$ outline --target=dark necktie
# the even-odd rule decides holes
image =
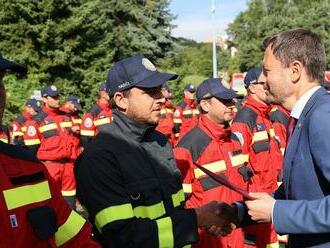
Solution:
[[[289,143],[291,138],[295,127],[297,122],[297,119],[293,117],[290,116],[288,124],[287,133],[287,146]]]

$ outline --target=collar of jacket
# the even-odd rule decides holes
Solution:
[[[230,131],[230,130],[225,128],[220,125],[216,123],[210,119],[205,115],[204,115],[200,117],[200,126],[201,124],[204,128],[204,130],[206,130],[212,138],[218,141],[223,141],[227,140],[228,137],[229,139]]]
[[[48,115],[52,116],[59,115],[60,113],[59,109],[49,108],[46,106],[45,105],[42,109],[42,111],[46,113]]]
[[[193,99],[184,98],[183,101],[185,103],[190,107],[192,108],[196,107],[196,101]]]
[[[156,126],[152,125],[148,125],[141,123],[135,121],[128,117],[124,114],[117,110],[113,110],[114,124],[117,125],[122,132],[123,133],[134,139],[134,140],[141,141],[146,139],[150,133],[154,131]]]
[[[97,100],[97,104],[101,109],[105,111],[109,111],[110,110],[110,106],[108,102],[106,103],[101,103],[101,101],[99,100]]]
[[[23,110],[22,114],[26,119],[30,120],[32,117],[28,112],[24,111]]]
[[[259,102],[254,99],[253,98],[252,96],[248,96],[245,104],[246,106],[256,110],[257,111],[262,115],[264,116],[268,116],[271,109],[271,106],[264,103]]]

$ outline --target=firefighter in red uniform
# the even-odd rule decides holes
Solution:
[[[228,122],[233,118],[234,98],[238,96],[233,90],[225,88],[222,84],[220,79],[206,79],[197,89],[197,99],[201,113],[196,125],[189,130],[186,134],[181,137],[179,142],[174,150],[175,159],[183,177],[183,187],[186,197],[186,208],[196,208],[215,200],[229,203],[238,200],[242,200],[242,197],[233,191],[221,185],[198,169],[193,163],[197,163],[215,173],[231,179],[234,177],[233,168],[235,168],[236,178],[243,178],[237,172],[237,168],[242,167],[248,158],[243,154],[239,143],[232,140]],[[237,229],[230,235],[224,238],[211,236],[203,230],[199,230],[200,241],[192,247],[218,248],[219,247],[243,247],[243,235],[241,229]]]
[[[99,132],[103,132],[108,130],[112,121],[112,114],[109,103],[110,98],[108,92],[107,92],[105,83],[102,83],[99,89],[99,98],[95,104],[91,108],[83,117],[82,120],[80,135],[81,135],[81,143],[84,148]]]
[[[30,100],[29,98],[25,104],[24,110],[21,115],[16,118],[11,124],[11,131],[12,129],[11,136],[11,143],[16,145],[20,145],[23,146],[24,144],[23,135],[26,130],[24,129],[26,128],[21,129],[27,121],[31,120],[33,116],[34,116],[39,112],[41,111],[41,103],[35,99],[31,98]]]
[[[174,134],[176,139],[178,139],[180,135],[186,133],[195,123],[199,114],[199,110],[197,108],[197,103],[195,100],[195,90],[196,92],[195,86],[191,84],[187,84],[184,88],[184,98],[176,107],[173,115],[174,129]]]
[[[28,151],[22,148],[4,143],[0,141],[0,188],[1,192],[0,201],[0,224],[1,228],[0,237],[0,241],[1,247],[13,247],[17,248],[30,247],[46,248],[51,247],[101,247],[91,239],[91,227],[85,220],[68,207],[55,184],[42,164]],[[26,69],[5,59],[0,56],[0,124],[1,122],[4,110],[6,93],[2,80],[6,70],[10,69],[22,74],[26,74]]]
[[[253,173],[249,173],[246,179],[248,183],[248,190],[256,192],[273,192],[277,187],[278,168],[279,166],[278,158],[281,154],[279,147],[275,138],[276,135],[269,117],[271,106],[266,103],[266,95],[263,86],[264,82],[261,68],[252,68],[247,73],[244,82],[248,92],[248,96],[244,106],[237,114],[231,126],[232,131],[241,142],[243,153],[249,156],[249,165],[252,169]],[[247,247],[256,245],[258,248],[271,247],[278,247],[277,236],[271,224],[262,224],[248,227],[244,230]]]
[[[62,193],[69,205],[73,207],[76,193],[76,185],[73,170],[74,161],[77,157],[80,149],[74,141],[72,132],[68,130],[72,128],[72,123],[71,118],[63,114],[59,109],[59,92],[56,87],[54,85],[44,87],[41,91],[42,98],[44,105],[41,112],[25,125],[27,130],[23,137],[24,139],[25,146],[36,153],[39,160],[44,163],[53,179],[61,185]]]
[[[10,135],[8,127],[4,126],[5,125],[0,125],[0,141],[8,144],[10,141]]]
[[[174,145],[175,139],[173,131],[174,126],[173,119],[173,99],[172,92],[167,83],[165,83],[162,89],[162,92],[166,100],[161,110],[160,119],[157,126],[156,130],[168,137],[169,141],[172,145]]]

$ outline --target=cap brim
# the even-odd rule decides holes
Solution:
[[[77,109],[77,110],[81,110],[82,108],[81,104],[76,102],[77,103],[73,103],[74,105]]]
[[[3,58],[4,57],[0,57],[0,70],[8,70],[6,69],[19,73],[21,75],[25,75],[27,74],[27,70],[24,66],[20,65],[8,60]]]
[[[163,86],[164,83],[168,81],[177,79],[178,77],[178,75],[169,73],[162,73],[157,71],[154,74],[138,83],[137,82],[134,86],[145,88],[153,88]]]
[[[219,99],[224,100],[230,100],[235,98],[239,98],[241,96],[234,91],[232,90],[227,89],[229,90],[227,91],[213,94],[213,96]]]

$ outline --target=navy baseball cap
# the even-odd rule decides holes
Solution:
[[[153,64],[148,59],[141,56],[134,56],[122,60],[114,64],[109,71],[106,82],[107,88],[111,96],[116,92],[121,91],[134,87],[149,88],[160,87],[167,81],[175,79],[178,77],[176,74],[165,73],[159,72]]]
[[[245,76],[244,81],[245,88],[248,88],[250,84],[256,83],[262,72],[262,68],[260,67],[256,68],[253,68],[249,69]]]
[[[196,89],[194,85],[192,84],[187,84],[186,86],[185,84],[184,91],[187,91],[191,93],[195,93],[196,91]]]
[[[32,98],[27,100],[25,105],[33,108],[36,112],[40,112],[41,110],[41,105],[40,101],[35,100],[37,99]]]
[[[107,91],[106,83],[102,83],[99,88],[99,91]]]
[[[48,96],[52,97],[56,97],[60,95],[60,94],[56,86],[52,85],[51,86],[47,86],[41,89],[41,96],[44,97]]]
[[[0,70],[8,70],[6,69],[19,73],[21,75],[26,75],[27,73],[27,69],[23,66],[15,63],[2,57],[1,53],[0,56]]]
[[[197,88],[196,95],[197,101],[201,101],[202,99],[214,97],[220,100],[231,100],[231,99],[239,97],[239,96],[234,90],[226,88],[222,83],[220,78],[210,78],[208,79],[203,81]]]
[[[82,109],[81,102],[79,98],[75,95],[70,95],[67,100],[68,101],[72,102],[77,109],[80,110]]]

